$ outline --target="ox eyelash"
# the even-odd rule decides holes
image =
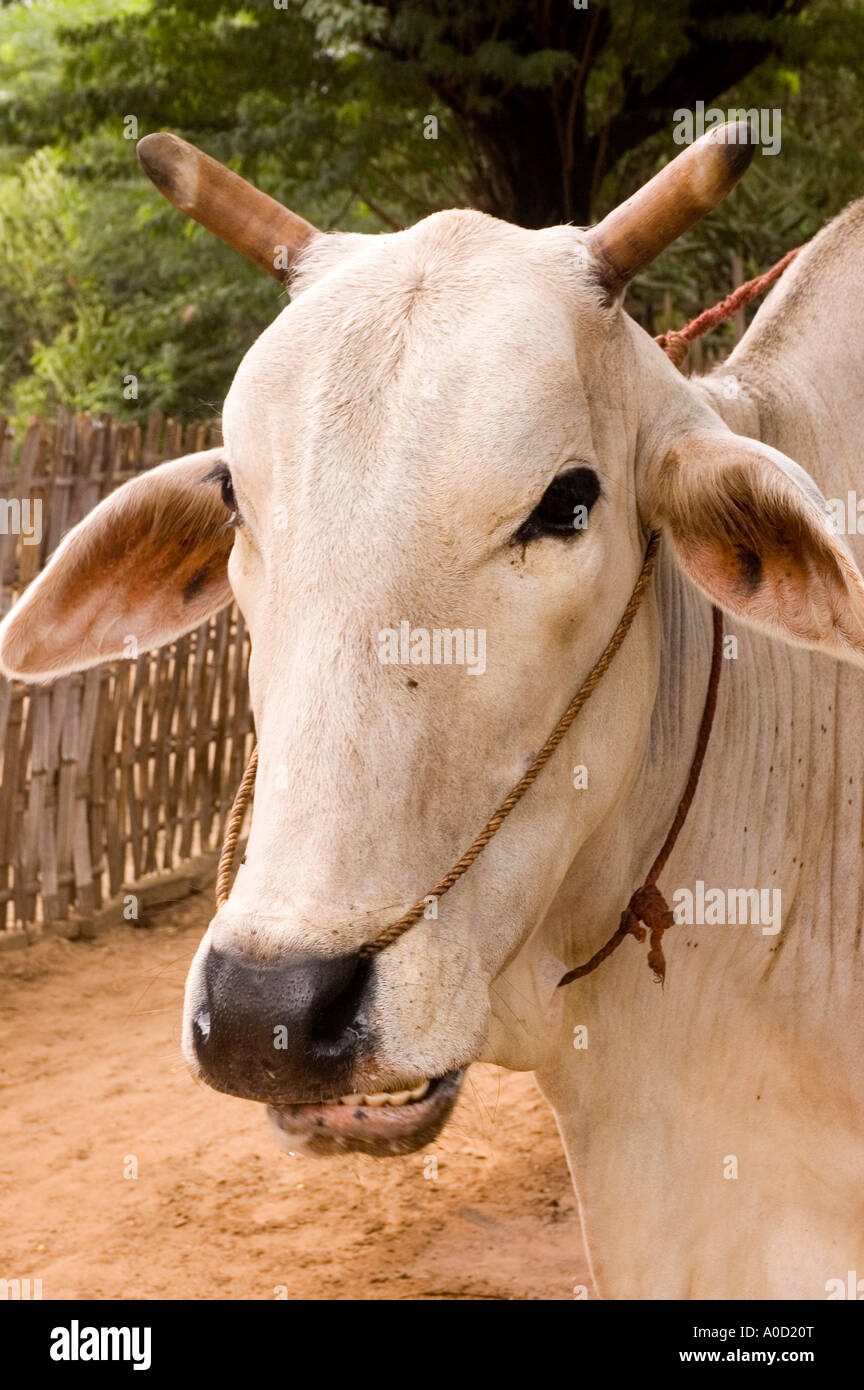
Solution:
[[[221,459],[202,477],[202,484],[219,483],[221,490],[222,501],[230,515],[225,525],[225,529],[233,529],[242,526],[243,522],[238,508],[230,470],[226,462]]]

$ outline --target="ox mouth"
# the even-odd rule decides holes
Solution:
[[[464,1072],[456,1070],[401,1091],[346,1095],[332,1101],[268,1106],[267,1113],[282,1148],[288,1152],[330,1156],[351,1153],[361,1153],[375,1157],[389,1157],[408,1154],[425,1146],[437,1137],[450,1115],[458,1095]]]

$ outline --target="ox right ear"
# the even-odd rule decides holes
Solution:
[[[219,488],[205,478],[222,453],[215,448],[165,463],[124,484],[67,534],[46,567],[0,624],[0,671],[8,677],[34,681],[45,680],[130,654],[130,647],[141,652],[170,641],[197,626],[232,599],[226,568],[234,538]]]
[[[668,446],[660,463],[648,470],[643,501],[648,520],[667,534],[680,567],[714,603],[747,623],[779,638],[864,665],[864,579],[845,544],[832,528],[830,509],[810,476],[787,456],[767,445],[725,430],[703,429],[685,433]]]

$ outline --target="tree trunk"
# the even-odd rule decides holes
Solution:
[[[559,124],[548,93],[522,93],[492,120],[474,126],[488,174],[485,189],[477,189],[479,205],[495,215],[529,228],[536,228],[565,222],[586,225],[590,219],[593,160],[578,137],[571,157],[563,151]]]

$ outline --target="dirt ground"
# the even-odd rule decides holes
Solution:
[[[431,1148],[405,1158],[320,1160],[281,1154],[261,1107],[212,1092],[192,1080],[181,1058],[178,1041],[185,970],[211,912],[206,895],[160,913],[149,928],[112,927],[90,942],[52,939],[0,957],[0,1277],[41,1279],[43,1298],[318,1299],[570,1299],[588,1280],[576,1209],[554,1121],[531,1078],[480,1065],[472,1069],[452,1121]]]

